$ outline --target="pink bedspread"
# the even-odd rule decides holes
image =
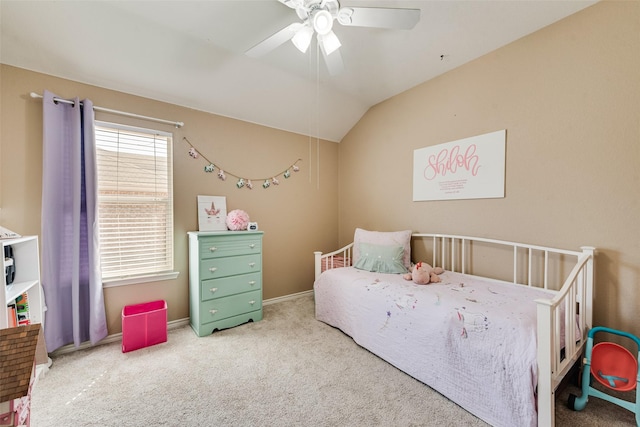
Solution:
[[[536,312],[535,299],[553,297],[552,292],[495,281],[484,281],[472,276],[448,272],[441,275],[442,282],[428,285],[416,285],[403,279],[401,275],[372,273],[348,267],[329,270],[321,274],[314,284],[317,319],[340,329],[353,338],[355,342],[415,378],[425,383],[483,420],[495,426],[535,426],[537,422],[535,391],[537,380],[536,351]]]

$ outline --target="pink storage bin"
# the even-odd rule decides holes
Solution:
[[[122,353],[165,342],[167,341],[167,303],[163,300],[158,300],[139,304],[124,306],[122,312]]]

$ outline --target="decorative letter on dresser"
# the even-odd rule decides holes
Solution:
[[[190,325],[198,336],[210,335],[214,330],[229,328],[250,321],[258,321],[262,319],[262,231],[222,231],[220,232],[189,232],[189,282],[190,304]]]

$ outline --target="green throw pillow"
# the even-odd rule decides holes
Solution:
[[[372,272],[389,273],[395,274],[408,272],[403,263],[404,250],[403,246],[378,245],[361,242],[360,245],[360,256],[354,266],[356,268]]]

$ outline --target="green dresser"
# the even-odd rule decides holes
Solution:
[[[262,319],[262,231],[221,231],[219,232],[188,232],[189,240],[189,279],[190,325],[198,336],[210,335],[214,330],[229,328],[250,321],[258,321]]]

